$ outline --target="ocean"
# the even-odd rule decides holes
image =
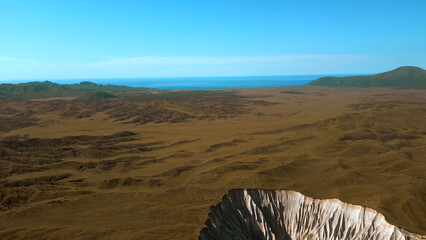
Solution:
[[[37,80],[40,81],[45,81],[47,80],[55,83],[64,84],[72,84],[87,81],[105,85],[107,84],[128,86],[133,87],[141,87],[163,89],[206,89],[229,88],[270,87],[305,85],[316,79],[325,76],[323,75],[295,75],[291,76],[287,75],[288,76],[249,76],[227,77],[190,77],[168,78],[105,78],[83,79],[49,79]],[[28,82],[28,80],[21,80],[19,81],[8,81],[11,83]],[[1,83],[6,83],[6,81],[2,81]]]

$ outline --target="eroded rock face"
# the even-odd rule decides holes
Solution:
[[[360,206],[344,203],[337,199],[321,200],[307,197],[300,193],[286,190],[231,190],[216,207],[213,207],[206,223],[207,227],[201,230],[199,240],[206,240],[285,240],[326,240],[361,239],[394,240],[417,239],[426,239],[425,236],[415,235],[386,222],[384,216],[374,210]]]

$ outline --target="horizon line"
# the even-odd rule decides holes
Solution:
[[[187,76],[165,77],[89,77],[67,78],[35,78],[29,79],[31,78],[25,79],[0,79],[0,83],[5,83],[8,81],[28,81],[35,82],[54,81],[59,80],[57,81],[76,80],[102,80],[125,79],[156,79],[183,79],[206,78],[227,78],[250,77],[271,77],[294,76],[321,76],[326,75],[331,77],[338,75],[348,75],[346,76],[355,75],[364,75],[377,74],[375,73],[337,73],[323,74],[320,73],[316,74],[292,74],[284,75],[286,74],[266,75],[225,75],[219,76],[221,75],[213,76]]]

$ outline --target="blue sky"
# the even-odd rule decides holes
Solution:
[[[342,0],[317,1],[231,0],[166,1],[96,0],[0,0],[0,80],[29,79],[107,78],[128,77],[238,76],[265,75],[374,73],[389,70],[399,66],[412,65],[426,68],[426,0],[388,0],[384,1]]]

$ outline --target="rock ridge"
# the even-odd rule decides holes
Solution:
[[[229,240],[233,239],[250,240],[329,240],[358,239],[391,240],[426,239],[426,236],[422,236],[411,233],[401,228],[392,225],[387,222],[382,214],[372,209],[356,205],[345,203],[337,199],[329,199],[323,200],[311,198],[297,192],[288,190],[277,190],[235,189],[226,194],[220,203],[211,209],[206,225],[200,232],[199,240]]]

